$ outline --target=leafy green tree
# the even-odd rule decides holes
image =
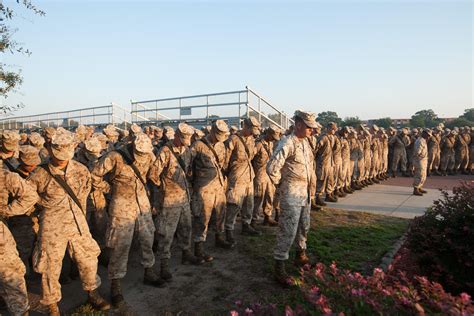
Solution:
[[[417,112],[411,117],[410,122],[410,126],[413,127],[434,127],[438,125],[440,123],[444,121],[440,119],[439,119],[437,115],[432,109],[427,109],[429,110],[422,110]]]
[[[324,127],[330,122],[334,122],[338,124],[338,126],[340,126],[342,122],[342,119],[338,117],[337,113],[335,112],[330,111],[326,111],[324,112],[318,113],[316,120]]]
[[[472,122],[474,122],[474,108],[468,108],[470,109],[465,109],[464,114],[459,117],[460,118],[462,118]]]
[[[23,47],[22,44],[13,39],[13,35],[17,30],[10,25],[18,15],[13,9],[12,6],[8,6],[2,1],[0,1],[0,56],[8,53],[13,54],[18,53],[28,55],[32,54],[29,50]],[[23,80],[20,70],[12,70],[12,66],[4,63],[0,61],[0,97],[6,100],[10,93],[15,92],[18,87],[22,84]],[[16,4],[27,9],[40,16],[44,16],[45,12],[41,10],[32,4],[31,0],[16,0]],[[22,103],[13,105],[5,104],[0,106],[0,113],[6,114],[19,108],[23,107]]]
[[[380,127],[387,128],[391,126],[392,124],[392,119],[389,117],[386,117],[384,118],[377,119],[374,123],[376,123],[374,124]]]
[[[449,128],[451,129],[455,127],[474,126],[474,121],[467,120],[467,119],[461,116],[461,117],[455,119],[449,122],[445,123],[445,127]]]
[[[356,127],[362,123],[362,122],[358,116],[354,116],[356,117],[346,117],[342,122],[342,126],[349,126]]]

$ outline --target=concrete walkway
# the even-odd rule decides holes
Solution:
[[[354,193],[344,198],[340,198],[338,203],[327,203],[329,208],[340,209],[350,211],[360,211],[390,216],[405,218],[413,218],[422,215],[433,202],[441,197],[441,192],[436,189],[425,189],[429,192],[421,196],[416,196],[412,195],[413,191],[413,187],[386,185],[381,184],[370,186]]]

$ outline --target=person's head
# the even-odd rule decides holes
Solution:
[[[155,127],[153,131],[153,133],[155,140],[160,140],[163,136],[163,129],[162,129],[159,127]]]
[[[180,123],[177,128],[175,132],[173,143],[175,146],[179,147],[184,146],[186,147],[191,145],[191,139],[194,133],[194,129],[192,127],[185,123]]]
[[[119,133],[116,128],[112,125],[107,125],[105,129],[104,127],[103,134],[107,137],[108,141],[115,143],[114,142],[118,141],[119,135]]]
[[[36,132],[34,132],[30,134],[29,139],[29,144],[39,149],[43,147],[45,142],[44,138],[38,133]]]
[[[51,145],[49,149],[49,153],[51,157],[51,161],[53,165],[60,168],[64,168],[73,157],[74,156],[76,141],[74,134],[66,130],[62,130],[55,133],[51,141]]]
[[[423,130],[421,134],[421,138],[422,137],[427,140],[428,139],[432,136],[432,132],[431,129],[426,128],[424,129]]]
[[[265,139],[268,141],[279,141],[281,137],[281,130],[276,126],[272,124],[272,125],[269,126],[265,132]]]
[[[209,135],[208,134],[209,139],[212,143],[223,142],[226,140],[229,134],[229,130],[228,126],[225,121],[221,120],[217,120],[212,123],[212,124]]]
[[[370,127],[370,131],[372,135],[377,135],[378,131],[379,133],[380,128],[376,125],[375,124]]]
[[[231,126],[230,129],[230,135],[233,135],[237,133],[238,129],[236,126]]]
[[[175,137],[175,132],[173,128],[169,126],[165,126],[163,129],[163,135],[162,139],[165,141],[169,141],[174,139]]]
[[[142,133],[136,133],[133,139],[133,152],[135,160],[141,161],[151,154],[153,154],[153,146],[150,138],[146,134]]]
[[[51,143],[52,139],[52,138],[55,134],[56,133],[56,129],[52,127],[46,127],[43,131],[43,136],[45,140],[45,142],[48,146]]]
[[[243,137],[248,137],[253,135],[256,136],[260,134],[260,124],[258,121],[255,117],[249,117],[245,119],[244,118],[242,130],[241,132]]]
[[[336,132],[338,128],[336,123],[334,122],[329,122],[326,127],[326,131],[328,135],[334,135]]]
[[[316,121],[316,117],[314,113],[310,112],[306,112],[301,110],[296,110],[294,116],[294,130],[293,132],[296,137],[301,138],[311,137],[314,128],[318,128],[320,125]]]
[[[191,139],[191,143],[197,142],[196,141],[201,139],[206,136],[205,135],[204,132],[203,132],[199,129],[194,129],[194,133]]]
[[[348,126],[345,126],[340,129],[338,133],[340,137],[347,138],[349,134],[350,130]]]
[[[99,158],[100,158],[101,154],[104,149],[102,144],[98,137],[91,137],[84,142],[84,148],[87,159],[91,160],[95,160]]]
[[[129,131],[129,135],[132,139],[138,134],[143,133],[143,131],[141,127],[135,123],[134,123],[130,126]]]
[[[9,130],[5,130],[2,134],[0,140],[1,149],[4,154],[9,157],[13,156],[16,151],[17,151],[19,146],[20,136],[16,131]]]
[[[42,162],[39,156],[39,150],[36,148],[30,145],[22,145],[19,149],[19,160],[21,164],[21,168],[29,173],[33,171],[36,167],[38,165]]]

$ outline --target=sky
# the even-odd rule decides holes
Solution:
[[[15,9],[17,16],[9,24],[16,28],[15,39],[32,51],[31,56],[2,55],[3,62],[22,71],[24,82],[17,93],[7,99],[8,103],[23,102],[26,106],[15,115],[26,115],[116,103],[129,109],[131,100],[143,100],[244,89],[249,86],[268,99],[274,105],[289,113],[302,109],[314,112],[335,111],[340,117],[357,116],[364,120],[382,117],[408,118],[417,110],[432,109],[441,117],[458,117],[467,108],[473,107],[473,1],[383,1],[183,1],[32,1],[47,14],[43,17],[34,15],[11,0],[3,2]]]

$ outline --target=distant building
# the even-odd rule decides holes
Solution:
[[[410,122],[410,118],[398,118],[396,119],[392,119],[392,126],[398,129],[409,125]],[[363,124],[367,124],[369,126],[373,125],[378,119],[370,119],[368,120],[362,121]],[[457,118],[440,118],[444,123],[448,123],[456,119]]]

